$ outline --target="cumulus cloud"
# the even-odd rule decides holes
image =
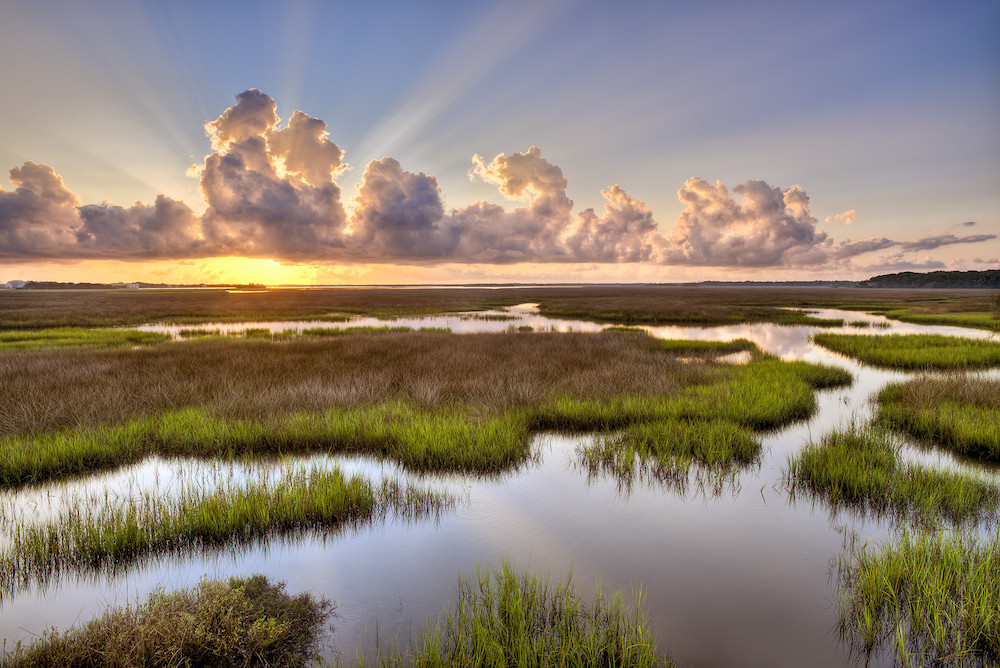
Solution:
[[[399,162],[390,158],[372,162],[366,167],[351,221],[352,241],[367,258],[445,258],[452,254],[457,243],[457,237],[453,228],[446,219],[438,184],[435,178],[422,173],[416,174],[403,170]]]
[[[643,263],[730,267],[802,267],[816,265],[850,267],[857,257],[893,248],[894,254],[878,258],[879,267],[937,268],[936,259],[914,260],[908,254],[960,243],[977,243],[997,238],[992,234],[959,236],[944,233],[909,242],[881,237],[835,241],[819,227],[802,186],[778,187],[756,179],[732,187],[692,177],[677,193],[684,208],[669,232],[658,224],[651,209],[617,184],[602,190],[604,209],[575,211],[564,173],[534,146],[521,153],[499,154],[489,161],[474,154],[469,177],[494,185],[506,199],[519,203],[510,209],[483,201],[448,211],[436,177],[407,170],[391,156],[371,162],[364,169],[348,216],[337,180],[348,169],[343,150],[331,139],[325,121],[296,110],[283,126],[274,99],[255,88],[236,95],[235,104],[204,126],[212,151],[188,173],[198,178],[206,207],[200,217],[185,203],[159,194],[151,204],[83,204],[51,166],[27,162],[9,172],[13,190],[0,189],[0,257],[10,260],[37,258],[202,258],[229,255],[302,262],[490,263]],[[856,210],[826,216],[825,223],[853,224]]]
[[[832,216],[827,216],[824,220],[827,224],[838,223],[842,223],[846,225],[851,225],[855,220],[857,215],[857,211],[852,209]]]
[[[66,188],[61,177],[56,174],[52,167],[28,161],[21,167],[12,168],[9,173],[9,180],[16,188],[12,191],[0,190],[0,257],[34,256],[57,257],[74,244],[75,238],[74,232],[81,222],[76,208],[80,203],[79,198]]]
[[[828,236],[816,227],[817,220],[810,214],[808,196],[799,185],[782,190],[757,179],[734,187],[732,193],[718,180],[714,185],[700,178],[691,178],[678,193],[678,198],[687,207],[679,216],[665,253],[665,261],[672,264],[761,267],[795,263],[795,257],[828,246]]]

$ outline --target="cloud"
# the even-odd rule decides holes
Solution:
[[[997,234],[989,234],[971,235],[963,237],[958,237],[953,234],[947,233],[943,233],[928,237],[911,242],[904,242],[899,244],[902,249],[910,251],[932,250],[942,246],[967,243],[977,243],[990,240],[997,238]]]
[[[741,266],[762,267],[797,263],[796,256],[805,256],[811,260],[817,249],[826,249],[830,243],[826,234],[816,227],[816,220],[809,211],[807,195],[799,185],[783,190],[758,180],[735,186],[732,194],[722,182],[711,184],[700,178],[691,178],[678,193],[678,198],[687,207],[679,216],[664,256],[666,263],[717,266]]]
[[[827,224],[838,223],[842,223],[846,225],[851,225],[855,220],[857,215],[857,211],[852,209],[838,214],[826,217],[824,220]]]
[[[977,221],[968,221],[959,223],[955,224],[958,226],[968,227],[972,227],[977,225]]]
[[[256,89],[238,95],[236,105],[205,126],[217,151],[206,157],[200,176],[202,193],[208,206],[201,220],[204,237],[220,254],[300,260],[325,258],[344,246],[343,231],[346,221],[339,188],[333,181],[333,175],[343,172],[342,151],[327,138],[326,123],[297,111],[285,129],[275,130],[280,120],[275,112],[275,102]]]
[[[28,161],[19,168],[12,168],[9,173],[10,182],[16,187],[12,192],[0,189],[0,257],[58,257],[65,254],[65,249],[75,244],[75,230],[80,226],[80,218],[76,208],[80,203],[79,198],[66,188],[61,177],[56,174],[52,167]]]
[[[438,184],[434,177],[404,171],[399,162],[391,157],[369,163],[365,170],[351,221],[352,241],[367,258],[444,258],[452,254],[458,241],[454,228],[446,220]]]
[[[859,267],[858,270],[873,274],[906,271],[922,271],[946,269],[947,265],[942,261],[929,258],[921,260],[906,259],[901,252],[878,257],[874,263]]]
[[[235,104],[204,125],[212,151],[188,173],[198,178],[206,209],[199,217],[186,203],[159,194],[151,204],[83,204],[51,166],[28,162],[9,171],[13,190],[0,189],[0,256],[7,262],[37,258],[183,259],[234,256],[273,259],[280,262],[433,264],[588,263],[595,266],[610,263],[730,267],[797,267],[854,268],[857,257],[891,248],[896,252],[878,259],[879,267],[938,268],[934,259],[916,260],[907,255],[948,245],[995,240],[994,233],[962,236],[944,233],[909,242],[884,238],[834,240],[819,227],[802,186],[779,187],[757,179],[732,187],[692,177],[677,193],[684,208],[669,231],[656,222],[652,209],[617,184],[602,190],[604,210],[574,210],[565,174],[535,146],[488,160],[475,154],[469,176],[496,186],[503,196],[516,204],[511,209],[482,201],[448,211],[436,177],[408,170],[391,157],[370,162],[364,170],[348,215],[337,180],[350,168],[323,120],[295,110],[283,126],[274,99],[255,88],[236,95]],[[855,209],[825,217],[827,223],[853,224]]]

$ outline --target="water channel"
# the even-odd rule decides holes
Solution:
[[[153,590],[191,586],[202,578],[261,573],[286,583],[289,592],[311,591],[337,602],[334,631],[326,640],[326,656],[370,648],[376,639],[405,646],[423,622],[432,622],[454,597],[457,575],[509,561],[518,568],[560,579],[572,572],[574,583],[589,600],[599,579],[604,592],[643,588],[646,613],[659,646],[685,666],[844,666],[856,664],[836,632],[836,560],[850,540],[878,540],[891,534],[892,524],[788,496],[781,479],[788,457],[833,429],[865,422],[871,416],[871,396],[887,383],[913,377],[860,364],[814,345],[810,337],[819,330],[864,333],[933,333],[980,338],[995,336],[979,330],[906,324],[863,313],[821,309],[815,317],[845,319],[844,328],[754,324],[718,327],[648,327],[654,337],[721,341],[744,337],[783,359],[826,363],[849,369],[855,377],[852,387],[817,392],[818,409],[810,419],[761,436],[763,451],[760,466],[745,471],[718,493],[694,486],[684,490],[640,482],[626,490],[614,479],[590,476],[575,463],[577,449],[594,436],[537,435],[532,444],[537,457],[519,470],[494,480],[461,475],[417,476],[390,464],[365,459],[314,455],[297,460],[301,466],[327,466],[378,477],[386,474],[451,492],[461,498],[456,508],[431,521],[393,520],[343,532],[269,541],[224,552],[160,559],[114,576],[67,576],[48,586],[19,592],[0,601],[0,634],[8,643],[31,639],[50,626],[65,628],[101,614],[107,607],[143,599]],[[186,484],[208,486],[259,474],[266,464],[153,459],[114,472],[0,494],[0,517],[48,518],[64,506],[147,492],[169,494]],[[497,331],[529,326],[535,330],[593,332],[606,327],[598,323],[548,319],[527,303],[501,312],[395,319],[356,318],[348,322],[205,324],[198,328],[234,333],[247,328],[290,329],[369,326],[447,327],[455,333]],[[998,469],[961,462],[946,454],[908,446],[906,455],[934,466],[971,470],[1000,484]],[[148,326],[177,336],[184,326]]]

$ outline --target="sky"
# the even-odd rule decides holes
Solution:
[[[0,179],[0,283],[16,279],[97,282],[327,284],[521,282],[661,282],[715,280],[851,280],[900,271],[1000,269],[1000,2],[594,2],[582,0],[428,2],[0,0],[0,163],[10,180]]]

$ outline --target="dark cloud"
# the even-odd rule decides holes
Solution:
[[[972,227],[977,225],[977,221],[965,221],[967,222],[958,223],[957,225],[965,227]]]
[[[207,210],[200,216],[184,203],[159,194],[152,204],[82,204],[50,166],[29,162],[9,172],[13,190],[0,189],[0,257],[10,260],[37,258],[202,258],[230,255],[300,262],[600,263],[633,262],[703,266],[762,267],[851,266],[858,256],[893,248],[897,253],[878,259],[881,268],[938,268],[942,263],[932,259],[916,261],[904,254],[960,243],[976,243],[997,238],[992,234],[961,236],[941,234],[910,242],[876,238],[834,242],[818,225],[803,187],[780,188],[756,179],[730,188],[698,178],[689,179],[677,195],[685,207],[668,235],[656,222],[652,210],[617,184],[601,191],[606,203],[601,213],[592,209],[575,212],[564,173],[534,146],[521,153],[500,154],[489,161],[475,154],[469,176],[497,186],[502,196],[520,203],[511,209],[480,201],[448,212],[436,178],[405,170],[397,160],[387,157],[367,164],[348,216],[336,178],[348,169],[342,149],[330,138],[325,121],[296,110],[283,127],[273,98],[253,88],[236,96],[236,103],[204,126],[213,150],[193,171],[198,175]],[[824,218],[827,223],[852,224],[857,211],[851,210]]]

